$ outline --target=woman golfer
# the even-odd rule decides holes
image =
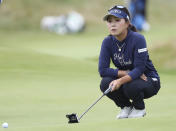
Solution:
[[[136,28],[130,24],[130,16],[129,12],[126,7],[122,6],[115,6],[108,10],[108,14],[102,19],[107,22],[107,26],[110,33],[103,41],[102,44],[99,59],[99,72],[102,79],[100,86],[102,93],[110,86],[112,87],[112,91],[106,95],[110,98],[110,99],[114,101],[117,106],[121,108],[121,112],[116,117],[120,119],[123,118],[131,118],[142,117],[146,115],[144,99],[146,99],[156,95],[160,88],[160,78],[149,57],[144,36],[136,32]],[[116,68],[110,68],[110,62],[112,61]]]

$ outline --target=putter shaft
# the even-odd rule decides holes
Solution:
[[[84,113],[78,118],[78,122],[91,108],[102,98],[105,94],[104,94],[96,100]]]
[[[78,118],[78,122],[91,108],[92,108],[102,97],[109,93],[112,89],[112,87],[109,87],[103,94],[103,95],[96,100],[83,114]]]

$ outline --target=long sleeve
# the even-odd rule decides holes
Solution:
[[[145,38],[141,35],[140,38],[139,36],[137,40],[136,38],[136,42],[137,42],[134,49],[134,59],[133,68],[134,66],[133,70],[130,71],[128,75],[130,75],[133,80],[140,77],[144,72],[146,67],[146,64],[148,56],[148,52],[147,50]]]
[[[99,65],[98,67],[100,76],[103,77],[117,77],[118,73],[118,69],[116,69],[110,68],[110,58],[111,60],[110,53],[110,48],[109,48],[111,44],[107,39],[105,39],[102,44],[100,53],[99,58]]]

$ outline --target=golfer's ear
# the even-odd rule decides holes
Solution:
[[[129,26],[130,25],[130,21],[126,21],[127,25]]]

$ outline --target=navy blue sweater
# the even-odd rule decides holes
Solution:
[[[128,29],[128,33],[126,38],[122,41],[121,42],[117,40],[114,36],[110,35],[105,38],[102,43],[99,59],[99,72],[101,77],[114,77],[118,78],[118,70],[127,70],[131,71],[127,74],[132,78],[132,80],[139,78],[143,73],[148,77],[159,78],[159,76],[150,59],[148,53],[144,36],[136,32],[129,30]],[[113,64],[115,65],[116,69],[110,68],[110,63],[112,59]]]

